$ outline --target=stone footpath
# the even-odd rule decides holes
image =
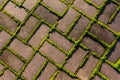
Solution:
[[[120,0],[0,0],[0,80],[120,80]]]

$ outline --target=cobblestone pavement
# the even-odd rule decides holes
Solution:
[[[120,80],[120,0],[0,0],[0,80]]]

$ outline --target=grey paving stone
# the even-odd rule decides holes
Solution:
[[[109,44],[110,44],[114,41],[115,37],[113,33],[104,28],[103,28],[99,25],[98,24],[94,24],[90,30],[90,32],[100,39],[104,41]]]
[[[73,0],[64,0],[65,2],[69,3]]]
[[[49,26],[47,26],[43,24],[43,26],[42,24],[38,30],[30,40],[29,42],[32,46],[37,47],[38,47],[38,46],[40,43],[45,37],[49,32],[50,29],[47,27]]]
[[[0,77],[0,80],[14,80],[15,79],[15,75],[9,70],[5,70],[4,74],[2,74],[4,75]]]
[[[41,74],[37,80],[50,80],[50,79],[54,73],[55,73],[57,69],[53,64],[49,62]]]
[[[77,16],[78,16],[78,12],[71,8],[70,8],[66,14],[59,22],[57,26],[57,28],[64,32],[66,32],[66,31],[72,23]]]
[[[10,31],[14,32],[15,31],[17,27],[17,23],[12,19],[6,15],[1,11],[0,12],[0,25],[4,26],[6,28]]]
[[[10,14],[15,17],[21,21],[23,21],[27,14],[27,12],[22,8],[20,8],[11,2],[10,2],[4,7],[4,11],[5,10]]]
[[[10,45],[9,47],[19,54],[20,55],[26,59],[27,59],[31,56],[33,52],[32,48],[31,48],[24,44],[20,41],[16,39],[14,39]]]
[[[45,42],[42,47],[41,47],[39,51],[40,51],[45,54],[45,55],[49,57],[56,62],[60,64],[64,61],[65,57],[64,53],[63,53],[59,50],[47,42]]]
[[[23,71],[23,76],[25,76],[28,80],[32,80],[35,75],[38,71],[39,69],[45,61],[46,59],[41,56],[37,53],[36,54],[32,60],[26,68],[24,72]],[[37,64],[36,65],[36,63],[37,63]]]
[[[119,58],[120,60],[120,54],[119,56],[120,50],[120,39],[116,44],[114,48],[111,52],[109,57],[108,60],[114,63],[116,63]]]
[[[81,36],[85,30],[90,21],[85,17],[83,15],[78,22],[72,30],[69,35],[71,37],[75,39],[76,40],[78,40]],[[84,23],[84,24],[83,25],[83,23]]]
[[[48,23],[53,24],[58,20],[58,17],[53,14],[48,10],[42,6],[40,4],[40,7],[39,5],[35,11],[35,15],[36,14],[48,22]]]
[[[38,1],[39,0],[25,0],[25,2],[23,4],[24,7],[30,10],[33,8]]]
[[[90,0],[90,1],[95,3],[96,5],[101,6],[102,4],[105,0]]]
[[[14,70],[19,71],[22,67],[24,64],[21,60],[20,62],[20,59],[19,59],[9,51],[7,50],[5,50],[0,57],[0,61],[1,60],[7,64],[7,65],[11,66]]]
[[[50,40],[51,40],[55,43],[59,45],[61,47],[67,51],[69,51],[72,47],[73,45],[74,44],[69,41],[64,37],[58,33],[56,32],[54,32],[50,34]],[[64,44],[63,45],[63,43],[64,43]]]
[[[74,73],[75,73],[76,70],[84,58],[86,54],[86,53],[83,49],[79,48],[79,49],[74,52],[76,53],[73,53],[72,57],[68,60],[64,67],[65,68],[70,71]]]
[[[81,68],[77,74],[77,76],[83,80],[89,80],[89,78],[92,72],[96,66],[98,62],[98,59],[97,59],[92,56],[91,55],[89,59],[83,68]],[[94,64],[93,65],[93,63],[94,63]]]
[[[99,15],[101,16],[97,19],[99,20],[106,24],[108,23],[108,21],[111,17],[114,12],[117,8],[118,6],[113,3],[109,3],[105,8],[102,14],[103,15]]]
[[[118,80],[120,79],[120,74],[107,64],[105,63],[104,63],[101,68],[101,73],[105,75],[107,77],[108,77],[109,80],[115,80],[113,79]]]
[[[97,42],[96,42],[90,38],[88,37],[84,37],[83,41],[80,43],[82,43],[88,48],[92,51],[96,52],[97,53],[101,56],[104,54],[105,50],[105,49],[102,45]]]
[[[58,12],[58,13],[62,13],[66,7],[65,3],[64,5],[60,0],[53,0],[55,1],[51,0],[43,0],[42,2],[53,9],[54,10]]]
[[[90,5],[83,0],[75,0],[73,5],[77,8],[83,11],[87,14],[91,16],[94,16],[96,14],[97,10],[96,8]],[[89,12],[89,10],[90,10],[90,11]]]
[[[27,20],[27,21],[24,26],[23,25],[20,31],[19,34],[23,39],[26,39],[33,30],[39,21],[39,20],[32,16]]]
[[[0,32],[0,49],[2,49],[2,48],[8,40],[10,37],[10,35],[4,31],[2,29],[2,32]]]

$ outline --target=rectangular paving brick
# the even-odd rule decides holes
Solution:
[[[55,72],[56,72],[57,68],[55,67],[56,66],[51,63],[48,63],[47,65],[37,80],[50,80],[50,79]]]
[[[45,42],[42,47],[41,47],[39,51],[43,53],[47,56],[49,57],[54,61],[60,64],[64,61],[65,57],[64,53],[63,53],[53,46],[47,42]]]
[[[28,47],[28,46],[23,44],[23,43],[16,39],[14,39],[10,45],[9,47],[19,54],[26,59],[27,59],[31,56],[33,52],[32,48]]]
[[[17,71],[19,71],[22,67],[24,64],[21,60],[20,62],[20,59],[19,59],[9,51],[7,50],[5,50],[0,57],[0,61],[1,60],[11,67]]]
[[[21,21],[23,21],[27,14],[27,12],[22,8],[20,8],[11,2],[9,2],[4,8],[7,12]]]
[[[60,20],[57,26],[57,28],[64,32],[66,32],[66,31],[72,23],[77,16],[78,16],[78,12],[71,8],[70,8],[63,18]]]
[[[3,69],[4,71],[4,66],[0,64],[0,73]]]
[[[50,29],[47,27],[49,26],[47,26],[43,24],[44,25],[41,25],[37,32],[36,32],[30,40],[29,42],[32,46],[37,47],[38,47],[38,46],[40,43],[45,37],[48,33]]]
[[[90,1],[95,3],[96,5],[101,6],[105,0],[90,0]]]
[[[23,76],[27,78],[28,80],[32,80],[33,78],[40,68],[45,61],[46,59],[41,56],[37,53],[36,54],[32,60],[28,65],[23,73]],[[36,65],[36,63],[37,63],[37,64]]]
[[[54,42],[67,51],[69,51],[72,47],[73,45],[74,44],[69,41],[64,37],[58,33],[56,32],[54,32],[50,34],[50,40],[52,40]],[[64,43],[64,44],[63,45],[63,43]]]

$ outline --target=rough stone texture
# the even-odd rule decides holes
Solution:
[[[102,3],[106,0],[90,0],[90,1],[95,3],[95,4],[99,6],[103,4]]]
[[[27,12],[22,8],[17,7],[16,5],[11,2],[9,2],[5,7],[4,9],[13,16],[14,16],[21,21],[23,21],[27,14]]]
[[[57,28],[64,32],[66,32],[66,31],[72,23],[77,16],[78,16],[78,11],[77,13],[74,9],[70,8],[64,17],[60,20],[58,25]]]
[[[45,54],[47,54],[45,55],[51,58],[51,59],[60,64],[64,61],[65,57],[64,53],[63,53],[50,44],[47,42],[46,41],[40,49],[40,51],[44,53]]]
[[[87,4],[84,0],[75,0],[73,5],[77,8],[83,11],[87,14],[91,16],[94,16],[96,14],[97,10],[97,9],[92,6]],[[90,11],[89,12],[89,10],[90,10]]]
[[[95,76],[94,80],[101,80],[103,79],[98,76]]]
[[[89,80],[89,78],[92,72],[96,66],[98,62],[99,61],[92,56],[91,55],[89,59],[83,68],[81,68],[77,74],[77,76],[81,78],[83,80]],[[94,64],[93,65],[93,63],[94,63]]]
[[[91,29],[90,32],[96,36],[100,39],[104,41],[109,44],[111,44],[115,38],[115,37],[112,32],[111,32],[106,29],[101,27],[97,24],[94,24]]]
[[[6,15],[2,12],[0,10],[0,25],[4,26],[5,27],[9,30],[13,32],[15,31],[17,27],[17,23],[14,21],[12,20],[14,19],[12,19]]]
[[[44,2],[45,4],[53,9],[59,13],[62,13],[66,7],[66,5],[61,2],[59,1],[61,0],[53,0],[55,1],[51,0],[43,0],[43,4]]]
[[[19,71],[22,67],[23,66],[23,62],[21,61],[19,60],[21,59],[19,59],[9,51],[7,50],[5,50],[0,57],[0,61],[1,60],[10,66],[17,71]]]
[[[108,65],[109,64],[104,63],[101,68],[101,73],[102,73],[107,77],[108,77],[109,80],[115,80],[113,79],[118,80],[120,79],[120,74],[113,69],[113,68]],[[109,71],[110,71],[110,72],[109,73]]]
[[[35,14],[36,14],[51,24],[54,24],[58,19],[59,18],[51,13],[49,13],[51,12],[42,6],[38,6],[36,10],[35,9]]]
[[[101,56],[104,54],[105,50],[103,46],[102,46],[97,42],[96,42],[90,38],[89,37],[85,37],[82,42],[83,44],[91,50],[97,53]]]
[[[48,63],[44,70],[41,74],[37,80],[50,80],[50,79],[57,69],[52,63]],[[48,75],[48,73],[49,73],[49,74]]]
[[[89,23],[89,21],[86,17],[82,16],[79,21],[76,25],[72,30],[69,35],[71,37],[75,39],[76,40],[78,40],[81,36]],[[83,23],[84,23],[84,24],[83,25]]]
[[[0,73],[3,69],[4,71],[4,66],[0,64]]]
[[[71,58],[69,59],[64,67],[68,70],[74,73],[84,58],[86,54],[86,52],[80,48],[77,50],[76,50],[75,54],[74,52]]]
[[[67,40],[65,40],[67,39],[58,33],[56,32],[52,32],[54,33],[50,34],[50,39],[61,47],[67,51],[69,51],[73,45],[72,43]],[[57,38],[56,39],[56,37],[57,37]],[[63,43],[65,44],[62,44]]]
[[[16,39],[14,39],[12,43],[11,43],[9,47],[22,56],[26,59],[27,59],[31,56],[33,52],[32,48],[28,47],[28,46],[23,44],[23,43]],[[15,46],[16,46],[16,47],[15,48]]]
[[[7,41],[10,37],[10,35],[4,31],[2,29],[2,32],[0,32],[0,49],[2,49],[2,48]]]
[[[35,47],[37,47],[39,44],[45,37],[48,33],[50,29],[45,25],[43,24],[38,30],[35,34],[30,40],[29,43]]]
[[[32,80],[34,76],[38,71],[39,69],[45,61],[45,58],[44,58],[37,53],[36,54],[32,60],[26,68],[23,74],[28,80]],[[36,65],[36,63],[37,63],[37,64]]]
[[[38,19],[34,18],[36,17],[31,16],[27,21],[25,25],[23,26],[22,27],[19,33],[20,36],[24,39],[26,39],[28,36],[33,30],[38,22]]]

